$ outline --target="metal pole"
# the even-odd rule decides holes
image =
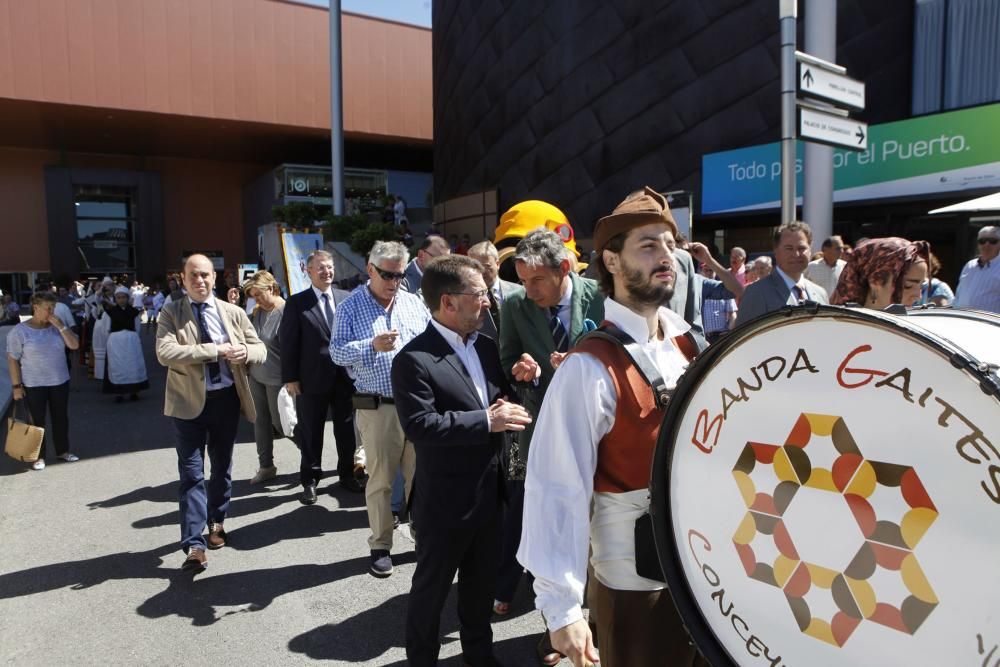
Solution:
[[[343,181],[344,165],[343,130],[341,20],[341,0],[329,0],[330,65],[331,145],[331,172],[333,213],[338,216],[344,214],[344,185]]]
[[[834,185],[833,148],[808,141],[805,145],[804,167],[803,218],[812,227],[815,250],[833,232],[833,193]],[[836,60],[836,34],[837,0],[808,0],[804,19],[805,45],[811,55],[832,62]]]
[[[781,223],[792,222],[796,216],[796,141],[797,137],[796,118],[796,28],[797,0],[779,0],[781,54]]]

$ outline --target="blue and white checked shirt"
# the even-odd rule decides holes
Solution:
[[[976,309],[1000,314],[1000,257],[997,257],[984,266],[976,259],[969,261],[962,270],[954,304],[955,307]]]
[[[330,343],[330,355],[335,364],[346,367],[354,378],[357,391],[363,393],[373,393],[392,398],[391,372],[392,360],[403,346],[426,329],[431,317],[421,298],[402,290],[397,292],[389,309],[384,308],[373,296],[367,284],[357,289],[339,305],[336,315],[335,331]],[[394,349],[388,352],[376,352],[372,345],[374,336],[393,329],[400,333]]]

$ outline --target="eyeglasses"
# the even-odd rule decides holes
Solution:
[[[979,245],[989,244],[996,245],[1000,243],[1000,239],[994,238],[979,238],[978,241]]]
[[[400,281],[404,279],[405,275],[404,273],[399,273],[395,272],[387,271],[373,264],[372,266],[382,279],[388,281]]]
[[[447,294],[454,295],[462,295],[473,296],[480,300],[487,299],[489,293],[488,289],[484,289],[473,292],[450,292]]]

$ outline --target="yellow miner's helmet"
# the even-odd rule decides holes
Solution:
[[[528,200],[514,205],[501,216],[500,223],[496,229],[494,243],[499,252],[500,275],[504,280],[518,281],[512,264],[507,266],[507,262],[515,253],[517,243],[530,232],[540,228],[545,228],[556,233],[562,240],[566,248],[572,253],[570,257],[574,271],[583,271],[588,265],[578,261],[580,254],[576,246],[574,230],[563,212],[552,204],[537,200]]]

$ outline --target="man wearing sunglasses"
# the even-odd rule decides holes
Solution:
[[[429,234],[418,248],[416,256],[406,267],[401,285],[403,289],[415,295],[420,289],[423,272],[423,268],[435,257],[450,254],[451,250],[447,241],[441,235]]]
[[[370,573],[377,577],[389,577],[394,570],[390,555],[393,539],[394,521],[391,508],[392,484],[401,468],[408,498],[415,466],[414,445],[405,437],[396,413],[391,372],[393,359],[403,346],[426,329],[430,315],[420,298],[400,288],[409,252],[401,243],[380,241],[372,247],[367,268],[369,282],[353,292],[340,305],[330,346],[330,354],[335,363],[349,369],[355,380],[356,421],[364,450],[369,478],[365,491],[370,529]]]
[[[954,307],[982,310],[996,313],[1000,313],[1000,250],[1000,228],[993,226],[987,226],[980,229],[978,239],[979,256],[969,261],[962,269]]]

